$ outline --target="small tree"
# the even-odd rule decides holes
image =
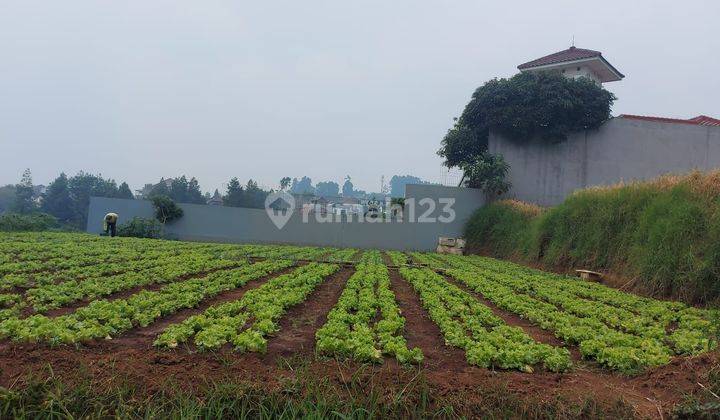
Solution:
[[[28,214],[34,212],[37,208],[35,201],[33,199],[34,192],[33,188],[32,177],[30,169],[26,169],[19,184],[16,184],[15,189],[15,198],[11,210],[14,212],[22,214]]]
[[[497,196],[503,194],[509,190],[512,185],[506,179],[509,170],[509,166],[501,155],[496,155],[485,153],[474,162],[462,164],[464,183],[466,187],[482,189],[483,191],[492,196]]]
[[[177,220],[183,216],[184,212],[170,197],[163,195],[157,195],[150,198],[155,209],[155,216],[158,221],[164,225],[167,223]]]
[[[284,191],[285,190],[290,186],[292,181],[290,177],[283,177],[280,181],[280,189]]]

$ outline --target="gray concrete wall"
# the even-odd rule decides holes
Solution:
[[[668,173],[686,173],[694,169],[705,171],[720,167],[720,127],[646,121],[624,118],[614,118],[597,130],[574,134],[565,141],[550,144],[536,140],[522,145],[493,134],[489,138],[489,152],[502,154],[510,166],[509,179],[513,186],[507,197],[544,205],[554,205],[560,203],[575,190],[592,186],[614,184],[621,181],[647,180]]]
[[[264,210],[190,204],[181,204],[185,214],[182,218],[166,226],[166,232],[169,237],[185,240],[244,243],[281,243],[324,246],[408,250],[431,250],[437,247],[438,236],[462,237],[464,225],[474,210],[485,204],[485,197],[479,190],[431,185],[408,185],[406,189],[406,208],[403,215],[403,221],[381,222],[360,222],[356,219],[344,218],[338,222],[318,223],[312,214],[304,224],[302,214],[295,212],[282,229],[277,229]],[[153,209],[150,201],[91,197],[89,209],[87,233],[101,233],[102,221],[105,214],[112,211],[119,214],[121,224],[136,216],[148,218],[153,218]],[[433,212],[427,212],[430,206],[420,201],[427,198],[437,203],[440,198],[454,199],[455,217],[453,223],[408,223],[413,212],[416,220],[423,215],[435,219],[443,214],[442,205],[438,204]]]

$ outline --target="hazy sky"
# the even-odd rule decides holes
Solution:
[[[47,183],[62,170],[71,175],[81,169],[130,183],[133,189],[148,181],[181,174],[198,177],[204,190],[215,189],[235,175],[244,182],[250,177],[271,188],[284,176],[340,181],[348,173],[360,189],[378,190],[380,175],[411,174],[433,181],[440,181],[441,161],[435,154],[440,141],[477,86],[491,78],[513,76],[518,64],[568,47],[574,34],[577,47],[600,50],[627,78],[604,86],[619,96],[613,114],[632,113],[687,118],[703,113],[720,118],[720,1],[694,1],[446,1],[184,1],[180,0],[66,1],[0,0],[0,184],[17,182],[26,166],[32,169],[36,183]]]

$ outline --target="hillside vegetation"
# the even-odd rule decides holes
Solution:
[[[499,201],[478,210],[466,225],[466,236],[470,250],[563,271],[578,268],[586,268],[610,273],[628,288],[654,296],[678,298],[690,303],[711,303],[720,301],[720,171],[705,174],[696,172],[680,176],[664,176],[651,181],[586,189],[576,192],[558,206],[547,209],[512,200]]]

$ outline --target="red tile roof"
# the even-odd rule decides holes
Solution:
[[[720,126],[720,119],[718,119],[703,115],[701,115],[694,118],[690,119],[690,121],[694,121],[700,125],[709,126]]]
[[[681,119],[660,117],[650,116],[646,116],[626,114],[623,114],[618,117],[622,118],[648,121],[670,123],[677,123],[694,125],[711,126],[720,126],[720,120],[703,115],[689,119]]]
[[[545,56],[522,64],[518,66],[520,70],[558,63],[567,62],[602,56],[601,52],[587,49],[577,48],[573,46],[568,49]]]

